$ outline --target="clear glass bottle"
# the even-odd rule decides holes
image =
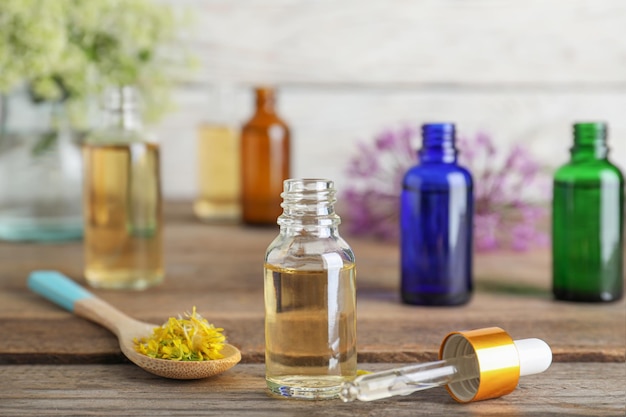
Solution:
[[[80,143],[83,134],[70,126],[66,111],[65,104],[61,102],[37,102],[25,91],[20,90],[6,97],[0,96],[0,240],[16,241],[52,242],[79,239],[83,237],[83,222],[81,198],[82,188],[82,163]]]
[[[608,160],[607,127],[605,123],[578,123],[573,126],[574,138],[570,161],[558,169],[554,175],[552,223],[553,293],[556,299],[572,301],[601,302],[618,300],[623,297],[624,221],[624,177],[620,170]]]
[[[351,248],[338,234],[339,216],[334,212],[335,193],[333,181],[320,179],[290,180],[284,181],[283,213],[278,219],[280,233],[270,245],[265,255],[265,296],[266,382],[271,393],[285,397],[309,399],[326,399],[338,397],[342,383],[357,376],[356,327],[355,259]]]
[[[457,164],[457,150],[455,146],[455,126],[450,123],[434,123],[422,125],[423,142],[419,155],[420,164],[410,169],[404,177],[401,198],[401,296],[404,303],[420,305],[460,305],[470,300],[472,289],[472,241],[473,219],[473,195],[472,178],[470,172]]]
[[[284,181],[290,177],[290,132],[288,126],[275,112],[275,96],[273,88],[255,88],[256,102],[256,111],[252,118],[243,126],[241,136],[241,153],[242,219],[244,223],[254,225],[263,225],[274,224],[276,219],[280,214],[280,195]]]
[[[212,114],[208,121],[200,125],[198,129],[198,178],[199,194],[194,204],[194,212],[199,219],[210,222],[233,221],[240,219],[240,135],[233,122],[231,109],[234,98],[235,89],[227,85],[223,85],[215,87]]]
[[[159,146],[148,138],[143,131],[139,113],[137,91],[130,86],[108,91],[105,102],[103,127],[88,136],[83,147],[84,166],[85,262],[85,278],[91,286],[101,288],[124,288],[141,289],[160,283],[164,276],[162,240],[162,211],[159,158]]]

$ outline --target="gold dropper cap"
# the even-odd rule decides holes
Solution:
[[[513,340],[503,329],[496,327],[492,327],[475,330],[452,332],[445,337],[441,345],[439,353],[440,359],[448,359],[473,354],[476,358],[479,370],[479,377],[462,381],[450,383],[446,387],[451,396],[460,403],[465,403],[499,397],[510,393],[516,388],[520,375],[520,360],[518,352]]]

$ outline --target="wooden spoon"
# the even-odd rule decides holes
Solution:
[[[202,361],[178,361],[152,358],[138,352],[134,348],[134,339],[149,336],[157,325],[139,321],[131,318],[97,297],[67,277],[56,271],[33,271],[28,278],[28,285],[31,290],[71,312],[79,316],[99,324],[111,331],[117,336],[121,350],[128,359],[140,367],[149,372],[163,377],[175,379],[197,379],[210,377],[222,373],[237,364],[241,359],[240,351],[234,346],[226,344],[221,352],[225,357],[221,359]]]

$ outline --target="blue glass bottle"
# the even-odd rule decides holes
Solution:
[[[404,303],[419,305],[459,305],[469,301],[472,290],[472,254],[473,198],[472,178],[470,172],[457,164],[457,150],[455,146],[455,125],[450,123],[434,123],[422,125],[422,147],[418,154],[420,163],[408,171],[404,177],[400,212],[401,234],[401,295]]]

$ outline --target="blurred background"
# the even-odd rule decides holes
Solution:
[[[199,193],[199,129],[202,124],[220,119],[239,129],[254,112],[253,87],[272,85],[277,91],[277,111],[291,129],[291,177],[325,177],[334,180],[339,191],[350,189],[361,179],[351,175],[367,147],[376,148],[379,139],[387,133],[409,129],[417,149],[421,123],[437,121],[455,121],[460,138],[470,139],[462,150],[467,156],[474,147],[481,147],[484,158],[470,167],[481,184],[481,172],[492,171],[503,177],[515,168],[517,176],[542,173],[544,182],[519,181],[508,193],[524,192],[530,201],[549,203],[549,182],[554,169],[568,160],[572,141],[571,124],[577,121],[606,121],[609,125],[610,158],[623,169],[626,165],[626,3],[618,0],[528,0],[385,0],[306,1],[302,0],[153,0],[73,2],[66,1],[6,0],[0,4],[0,78],[1,105],[0,204],[6,224],[13,225],[28,207],[47,205],[29,201],[49,193],[54,199],[63,194],[67,203],[53,202],[60,214],[72,213],[76,231],[68,237],[80,236],[80,154],[60,145],[56,162],[43,163],[32,155],[44,155],[54,143],[64,144],[59,124],[21,151],[16,148],[25,140],[10,140],[39,125],[69,118],[74,140],[96,126],[98,98],[107,85],[131,83],[138,85],[147,103],[147,127],[161,143],[162,186],[164,199],[193,201]],[[396,189],[389,193],[395,204],[386,213],[396,213],[398,178],[391,175],[385,180]],[[524,164],[506,164],[513,149],[524,152]],[[54,172],[68,177],[52,185],[39,181]],[[59,117],[59,102],[67,113]]]
[[[250,1],[172,0],[165,3],[190,12],[195,22],[180,33],[181,42],[198,58],[198,68],[186,81],[176,86],[172,94],[177,107],[155,127],[163,148],[163,184],[166,198],[192,199],[196,191],[196,126],[215,111],[212,90],[224,83],[236,87],[232,116],[241,123],[253,113],[253,98],[250,86],[270,83],[278,88],[278,111],[292,129],[293,175],[335,178],[339,190],[347,185],[346,169],[348,158],[356,152],[357,142],[371,142],[380,131],[406,124],[417,126],[426,121],[455,121],[461,135],[471,136],[479,132],[488,133],[501,150],[520,143],[549,170],[567,161],[572,140],[571,123],[580,120],[601,120],[609,122],[610,157],[622,168],[626,167],[626,4],[617,0],[574,0],[542,1],[484,0],[382,1],[362,0],[330,1],[266,0]]]

